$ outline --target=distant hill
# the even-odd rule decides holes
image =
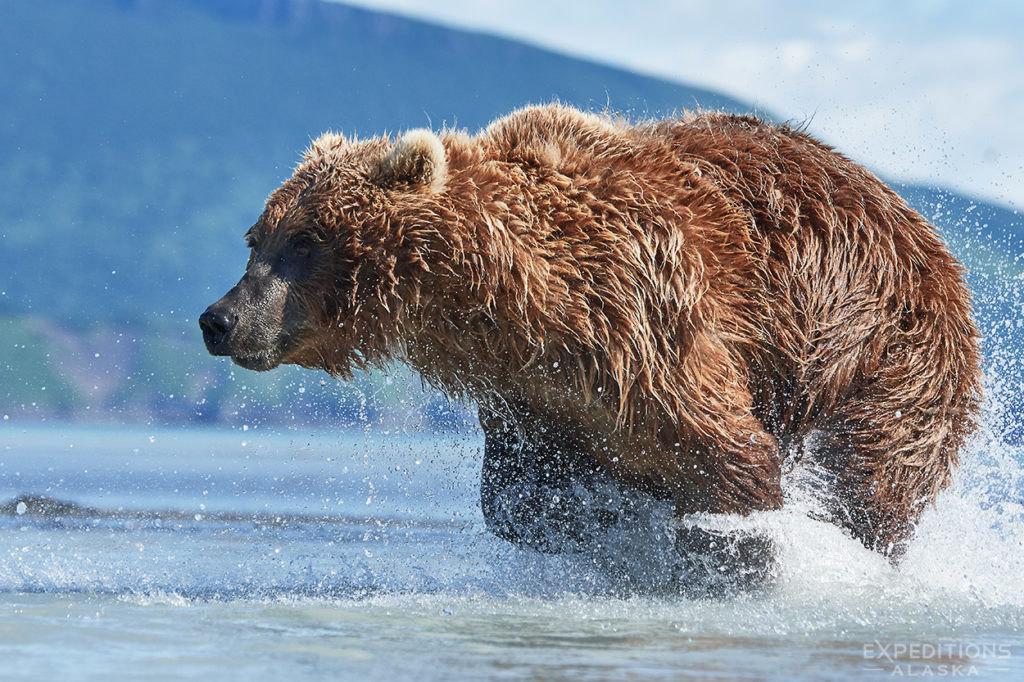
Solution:
[[[366,135],[427,125],[479,128],[495,117],[527,103],[559,100],[592,110],[611,109],[641,119],[698,107],[747,112],[750,106],[716,93],[582,61],[518,43],[316,0],[0,0],[0,93],[0,324],[0,411],[84,417],[97,413],[118,418],[241,420],[271,415],[370,418],[402,392],[377,376],[353,387],[323,386],[307,372],[260,376],[240,372],[205,356],[194,322],[200,311],[238,279],[247,255],[240,236],[259,214],[264,197],[284,179],[311,137],[329,128]],[[974,269],[998,276],[1021,273],[1020,265],[1001,254],[1000,242],[1019,241],[1024,232],[1017,214],[937,189],[903,188],[911,202],[946,228],[947,239]],[[430,419],[451,420],[451,414],[433,398],[425,398]]]
[[[77,321],[136,319],[154,314],[195,316],[211,293],[226,287],[244,262],[241,235],[260,212],[264,197],[286,177],[311,137],[331,128],[366,135],[426,125],[480,128],[495,116],[527,103],[558,99],[596,110],[606,106],[644,116],[697,106],[745,110],[747,106],[716,94],[579,61],[501,39],[469,34],[331,3],[163,1],[137,2],[6,0],[0,25],[0,89],[5,95],[0,121],[0,180],[4,189],[0,264],[0,310]]]

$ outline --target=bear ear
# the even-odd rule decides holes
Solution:
[[[312,141],[309,147],[304,153],[303,157],[304,161],[309,161],[317,157],[321,157],[325,155],[333,149],[340,147],[345,144],[345,138],[341,133],[329,131],[319,136],[318,138]]]
[[[384,187],[392,187],[406,185],[412,188],[423,188],[435,192],[443,188],[447,172],[447,165],[445,149],[439,137],[432,131],[425,129],[417,129],[406,132],[398,141],[388,156],[381,161],[375,173],[375,182]]]

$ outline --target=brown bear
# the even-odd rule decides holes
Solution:
[[[412,131],[400,137],[357,140],[330,133],[318,138],[247,234],[250,261],[240,282],[199,319],[209,351],[256,371],[291,363],[345,377],[353,369],[404,361],[447,394],[476,401],[485,438],[482,499],[487,525],[500,536],[545,548],[535,524],[547,520],[556,532],[572,532],[601,519],[585,516],[577,490],[604,476],[671,503],[679,518],[698,513],[740,514],[782,506],[781,470],[787,457],[812,457],[832,481],[830,517],[869,547],[897,559],[922,509],[947,484],[974,423],[980,392],[978,337],[961,268],[929,224],[872,174],[801,131],[744,116],[708,113],[640,124],[555,105],[525,108],[495,122],[480,133]],[[682,552],[709,550],[715,538],[684,537]],[[756,543],[730,551],[748,563],[769,546]],[[543,491],[524,504],[523,482]]]

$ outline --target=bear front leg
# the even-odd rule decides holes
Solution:
[[[480,409],[480,421],[485,438],[480,490],[481,506],[487,529],[502,539],[518,544],[521,540],[521,523],[517,523],[518,516],[516,512],[519,491],[527,485],[527,473],[522,452],[524,445],[514,428],[496,416]]]
[[[628,525],[632,514],[638,510],[637,496],[609,477],[584,450],[580,440],[572,437],[566,429],[547,419],[537,419],[522,412],[515,425],[481,407],[480,420],[485,436],[485,441],[481,483],[481,505],[487,528],[497,536],[516,544],[542,552],[573,552],[591,549],[596,544],[595,536],[619,525]]]
[[[774,544],[764,529],[753,526],[742,518],[752,512],[780,509],[782,505],[780,452],[775,439],[765,431],[753,416],[740,420],[731,438],[699,448],[695,491],[677,501],[676,544],[682,563],[686,592],[693,596],[727,597],[742,593],[762,592],[773,584],[777,575]]]
[[[683,521],[676,529],[676,545],[682,562],[683,580],[683,590],[688,596],[721,598],[762,592],[774,585],[777,575],[774,543],[766,534],[750,529],[724,528],[710,527],[697,520],[692,526]]]

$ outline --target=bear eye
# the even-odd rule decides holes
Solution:
[[[313,247],[313,239],[307,235],[301,235],[291,240],[291,249],[296,255],[303,256],[308,256]]]

